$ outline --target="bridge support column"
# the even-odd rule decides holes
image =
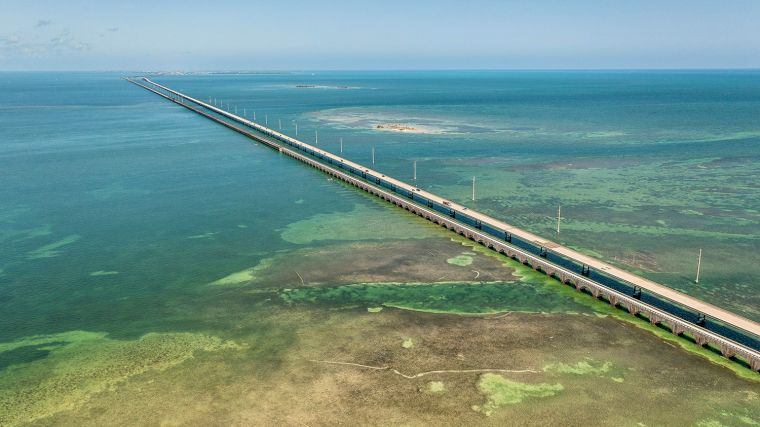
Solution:
[[[662,321],[662,319],[656,314],[651,312],[647,312],[646,314],[651,324],[656,325]]]
[[[677,324],[673,324],[669,326],[671,327],[671,331],[674,335],[678,336],[682,335],[685,331],[685,329],[681,326]]]
[[[733,348],[726,345],[721,345],[720,347],[721,353],[723,356],[730,359],[736,355],[736,351]]]
[[[748,362],[752,370],[756,371],[760,371],[760,358],[758,358],[750,357],[750,361],[749,359]]]
[[[694,338],[697,345],[702,346],[707,345],[708,341],[707,337],[706,337],[700,333],[694,333]]]
[[[619,301],[616,295],[608,295],[608,299],[611,305],[614,307],[618,305]]]

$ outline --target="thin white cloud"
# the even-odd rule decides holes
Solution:
[[[11,35],[9,36],[4,36],[0,37],[0,46],[9,46],[18,45],[20,42],[20,38],[16,35]]]
[[[89,44],[82,42],[71,37],[69,30],[63,30],[59,35],[49,40],[49,47],[54,51],[81,51],[89,49]]]
[[[37,38],[30,39],[26,39],[15,34],[9,35],[0,35],[0,55],[4,57],[17,57],[38,58],[61,55],[89,50],[90,45],[71,36],[70,30],[63,30],[55,36],[44,42],[37,41]]]

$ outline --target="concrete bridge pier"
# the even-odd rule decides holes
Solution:
[[[734,357],[735,355],[736,357],[736,351],[732,348],[726,345],[720,345],[720,350],[722,355],[725,357],[729,359]]]
[[[748,363],[749,363],[752,370],[755,371],[760,371],[760,357],[749,357]]]
[[[663,319],[655,313],[651,312],[646,312],[648,313],[645,313],[651,324],[656,325],[657,325],[662,322]]]
[[[701,346],[705,346],[709,342],[708,338],[704,335],[700,333],[696,332],[692,332],[693,336],[694,334],[694,339],[697,345]]]
[[[619,301],[618,297],[612,294],[608,294],[607,297],[608,300],[611,306],[612,305],[614,307],[618,305]]]
[[[674,335],[678,336],[682,335],[685,331],[685,329],[683,326],[676,324],[672,324],[672,322],[669,323],[671,323],[670,327],[671,331]]]

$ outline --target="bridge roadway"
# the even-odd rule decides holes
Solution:
[[[652,281],[643,278],[488,216],[447,200],[354,162],[345,159],[186,95],[147,79],[143,78],[151,87],[131,79],[127,80],[206,117],[359,188],[456,232],[558,279],[565,283],[574,285],[578,290],[586,290],[595,297],[602,297],[612,304],[624,306],[632,315],[642,314],[655,324],[665,322],[675,335],[689,333],[699,345],[711,344],[729,358],[739,356],[754,370],[760,370],[760,351],[742,344],[618,291],[596,282],[583,275],[546,260],[544,256],[536,256],[483,232],[481,227],[472,228],[456,220],[456,213],[476,219],[479,225],[485,224],[504,232],[506,236],[515,236],[595,269],[688,308],[760,337],[760,324]],[[233,125],[215,116],[190,105],[185,100],[254,129],[259,132],[286,143],[322,160],[321,162]],[[452,213],[446,215],[408,200],[418,196],[450,208]],[[405,189],[411,197],[404,197],[387,191],[366,181],[367,179],[390,184],[394,193],[399,189]],[[341,168],[352,168],[362,172],[363,180],[336,169]]]

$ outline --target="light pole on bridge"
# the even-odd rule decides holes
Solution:
[[[700,247],[699,251],[697,268],[695,282],[697,284],[699,284],[700,271],[701,267],[702,251],[702,250]]]

